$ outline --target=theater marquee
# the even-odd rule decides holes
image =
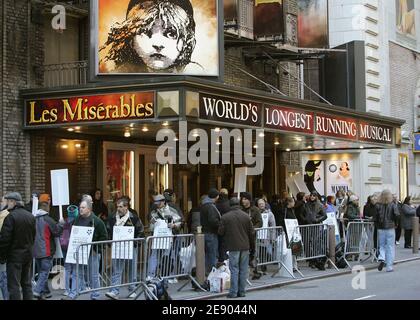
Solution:
[[[129,121],[153,118],[155,114],[154,110],[155,96],[155,92],[134,92],[127,93],[87,96],[66,97],[58,99],[51,99],[29,100],[25,100],[25,128],[41,127],[55,125],[101,122],[124,121]]]

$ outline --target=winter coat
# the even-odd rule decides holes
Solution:
[[[365,205],[363,211],[363,215],[364,219],[370,219],[374,217],[376,210],[377,210],[376,205],[372,205],[373,204],[369,204],[371,203]]]
[[[197,227],[201,225],[200,222],[200,207],[196,207],[198,208],[194,208],[189,212],[188,219],[188,224],[187,222],[189,232],[192,233],[196,233],[197,231]]]
[[[221,217],[221,221],[218,230],[219,235],[223,237],[226,251],[245,251],[250,250],[252,251],[255,246],[255,240],[254,229],[250,217],[245,213],[241,210],[239,206],[234,206],[230,211]]]
[[[279,216],[279,221],[277,222],[283,229],[284,232],[286,229],[285,223],[285,219],[297,219],[296,215],[295,214],[295,210],[294,208],[290,208],[284,207],[281,212]]]
[[[294,212],[299,225],[305,225],[306,223],[306,215],[307,217],[305,202],[301,200],[297,200],[295,203]]]
[[[105,221],[108,217],[108,208],[106,205],[102,200],[102,198],[99,200],[94,199],[93,202],[92,206],[92,210],[95,214],[97,216],[103,220]]]
[[[256,207],[255,206],[251,206],[248,208],[241,207],[243,208],[241,208],[244,212],[248,214],[249,218],[250,217],[254,228],[262,228],[262,219],[260,210]]]
[[[308,201],[304,206],[306,210],[306,224],[319,224],[323,222],[323,221],[327,219],[327,216],[320,201],[316,200],[317,201]]]
[[[94,227],[94,230],[92,242],[103,241],[109,240],[108,239],[108,235],[106,227],[104,222],[92,212],[91,217],[90,215],[91,221],[90,219],[89,227]],[[75,220],[73,224],[73,226],[80,226],[80,222],[79,221],[81,216],[79,215]]]
[[[41,209],[35,213],[36,225],[36,233],[33,252],[34,258],[43,258],[50,257],[54,256],[56,249],[55,242],[55,238],[60,236],[63,230],[63,225],[55,222],[52,218],[48,215],[49,213]]]
[[[405,203],[402,207],[401,218],[401,227],[405,230],[411,230],[413,229],[413,225],[412,218],[416,216],[416,209],[406,204]]]
[[[345,211],[344,218],[346,219],[353,220],[360,219],[360,210],[358,206],[352,202],[347,205],[346,213]]]
[[[227,196],[223,194],[221,194],[216,202],[216,206],[219,211],[221,215],[223,215],[231,210],[230,203],[230,202]]]
[[[204,233],[217,234],[220,222],[221,215],[220,214],[213,201],[208,197],[207,197],[203,199],[201,208],[200,209],[200,220],[202,228],[202,232]]]
[[[391,203],[387,204],[379,204],[377,205],[377,209],[374,216],[375,226],[379,229],[394,229],[396,226],[396,222],[399,216],[399,212],[396,204],[394,203]]]
[[[0,263],[7,261],[11,263],[26,263],[32,260],[33,256],[33,248],[35,239],[36,229],[35,217],[21,206],[15,206],[13,209],[9,210],[9,214],[5,219],[0,234]]]
[[[174,234],[178,234],[180,232],[182,221],[182,219],[177,210],[171,207],[167,204],[162,208],[160,209],[157,208],[151,212],[150,217],[150,223],[149,228],[151,232],[153,232],[156,224],[157,220],[165,220],[167,224],[168,223],[170,222],[174,224],[175,226],[172,230],[173,235]]]
[[[144,227],[142,222],[140,218],[128,211],[129,217],[125,224],[123,225],[126,227],[134,227],[134,237],[135,239],[144,237]],[[112,240],[113,234],[113,227],[115,226],[116,222],[116,215],[114,215],[107,221],[106,225],[108,233],[109,240]]]

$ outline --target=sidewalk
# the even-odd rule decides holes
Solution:
[[[247,291],[262,290],[269,288],[283,286],[294,283],[327,277],[338,276],[345,274],[351,273],[351,270],[348,268],[337,271],[333,268],[322,271],[315,269],[309,268],[307,262],[303,262],[299,264],[299,269],[305,277],[303,279],[296,271],[294,274],[297,279],[282,277],[278,274],[273,277],[271,275],[275,267],[270,265],[267,269],[267,274],[262,276],[257,280],[250,280],[251,286],[247,286]],[[173,300],[196,300],[218,298],[228,295],[227,291],[218,294],[207,292],[195,291],[189,283],[179,292],[178,289],[187,282],[190,282],[186,280],[179,280],[177,284],[169,284],[169,293]],[[420,254],[413,254],[411,249],[405,249],[402,241],[396,248],[395,264],[402,263],[408,260],[420,260]],[[376,268],[378,264],[376,262],[372,263],[372,258],[362,264],[367,269]],[[63,290],[53,291],[53,297],[49,300],[60,300],[62,297]],[[132,299],[126,299],[129,291],[125,288],[121,288],[120,300],[130,300]],[[85,294],[78,297],[78,300],[89,300],[89,294]],[[106,291],[100,293],[102,296],[100,300],[110,300],[104,296]],[[139,300],[144,300],[144,293],[139,298]],[[355,264],[350,261],[350,264]]]

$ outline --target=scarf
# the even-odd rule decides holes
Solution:
[[[114,225],[119,226],[124,226],[128,220],[129,218],[129,212],[127,212],[127,214],[122,217],[117,213],[116,216],[116,224]]]

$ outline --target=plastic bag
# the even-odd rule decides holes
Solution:
[[[218,276],[219,274],[218,270],[214,267],[213,266],[212,270],[208,276],[208,280],[210,289],[210,292],[215,293],[221,293],[223,290],[223,280]]]
[[[196,261],[195,257],[196,253],[196,248],[194,243],[192,242],[188,247],[184,247],[180,249],[179,255],[180,261],[182,265],[182,267],[185,272],[189,272],[194,268],[196,267]]]

